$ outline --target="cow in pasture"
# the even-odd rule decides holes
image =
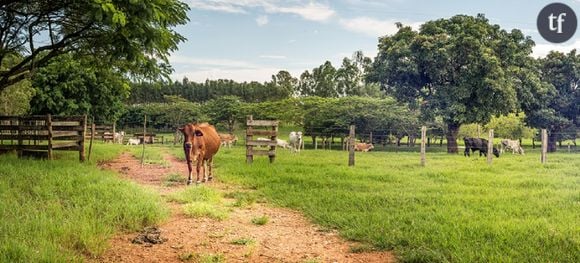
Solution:
[[[220,138],[214,126],[207,123],[195,124],[190,123],[178,128],[184,136],[184,151],[187,163],[189,173],[188,174],[188,179],[187,183],[188,185],[192,183],[192,174],[193,168],[191,163],[196,162],[196,183],[205,182],[206,180],[206,173],[205,164],[208,168],[208,174],[207,181],[211,180],[213,177],[213,173],[212,168],[214,155],[218,152],[220,145]],[[200,173],[202,174],[204,180],[200,181]]]
[[[516,152],[521,155],[524,155],[524,151],[520,144],[518,140],[513,140],[505,139],[501,141],[502,149],[503,147],[502,151],[503,153],[503,149],[509,150],[511,149],[512,150],[512,154],[515,154]]]
[[[128,141],[127,145],[139,145],[141,142],[141,140],[137,138],[129,138]]]
[[[277,145],[277,147],[280,147],[286,149],[290,149],[290,150],[292,149],[290,145],[287,141],[280,139],[276,139]]]
[[[374,148],[373,144],[361,143],[356,143],[354,147],[355,152],[356,151],[367,152],[373,149],[375,149]]]
[[[488,148],[488,140],[481,138],[470,138],[464,137],[465,148],[464,155],[465,156],[470,156],[470,153],[477,151],[479,151],[479,155],[482,156],[482,155],[487,156]],[[492,152],[493,150],[493,154],[497,157],[499,157],[499,152],[497,148],[493,147]]]
[[[221,133],[219,134],[218,134],[220,138],[221,146],[226,146],[229,148],[236,143],[238,139],[237,136],[230,134],[225,134]]]
[[[125,132],[123,131],[119,131],[121,132],[115,132],[114,135],[114,142],[119,144],[123,144],[123,139],[124,141]]]
[[[302,132],[300,131],[296,132],[292,131],[289,135],[289,144],[292,151],[293,152],[300,152],[301,148],[303,147],[303,139]]]

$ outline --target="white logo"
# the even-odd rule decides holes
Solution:
[[[558,35],[562,33],[562,23],[565,21],[564,18],[566,15],[566,13],[561,13],[556,17],[552,12],[549,17],[548,15],[549,25],[549,30],[552,31],[557,31]],[[554,26],[554,20],[556,20],[557,24],[557,26]]]

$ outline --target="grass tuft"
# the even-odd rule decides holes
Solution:
[[[185,215],[196,218],[201,217],[207,217],[221,221],[228,218],[229,214],[227,210],[217,205],[206,202],[194,202],[183,205]]]
[[[250,238],[239,238],[241,239],[236,239],[231,241],[230,243],[236,245],[248,245],[255,244],[255,240],[254,240]]]
[[[166,186],[172,186],[184,184],[186,182],[187,178],[177,173],[173,173],[166,176],[163,181],[163,185]]]
[[[233,192],[227,193],[224,197],[228,198],[232,198],[236,200],[235,201],[232,205],[232,206],[237,207],[247,207],[252,205],[256,202],[258,198],[258,194],[254,192],[242,191],[235,191]]]
[[[266,215],[259,217],[254,217],[251,221],[253,224],[258,225],[264,225],[268,223],[269,221],[269,217]]]
[[[168,196],[168,200],[183,204],[187,203],[198,202],[203,202],[218,203],[221,199],[221,195],[218,191],[206,186],[192,186],[180,191],[173,193]]]

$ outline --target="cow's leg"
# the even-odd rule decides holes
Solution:
[[[467,147],[466,147],[464,152],[464,156],[469,157],[470,155],[470,149]]]
[[[198,159],[196,165],[196,184],[199,184],[201,182],[200,179],[200,174],[203,170],[203,160]]]
[[[208,181],[211,181],[213,178],[213,168],[212,170],[213,162],[213,158],[209,158],[211,159],[207,160],[208,176]]]
[[[190,185],[192,182],[192,171],[193,171],[191,155],[190,154],[192,145],[188,143],[184,144],[184,151],[188,168],[188,178],[187,185]]]

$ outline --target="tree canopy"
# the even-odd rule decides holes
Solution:
[[[49,64],[51,59],[67,53],[97,58],[95,67],[108,67],[137,78],[156,78],[170,73],[167,57],[185,38],[171,29],[188,21],[187,14],[188,6],[178,0],[123,1],[119,0],[80,0],[76,1],[52,0],[27,1],[23,0],[0,0],[0,66],[0,91],[31,76],[36,70]],[[6,61],[18,57],[18,62],[8,65]]]
[[[474,16],[458,15],[451,18],[425,22],[417,32],[409,27],[401,26],[395,35],[382,37],[379,41],[379,52],[367,76],[368,80],[380,83],[383,89],[401,101],[420,107],[424,118],[428,120],[440,115],[447,125],[448,153],[457,153],[457,133],[460,125],[468,123],[487,123],[493,115],[510,113],[518,107],[517,98],[517,78],[513,76],[520,68],[525,67],[534,44],[532,40],[515,29],[510,32],[503,30],[497,25],[493,25],[482,15]]]

